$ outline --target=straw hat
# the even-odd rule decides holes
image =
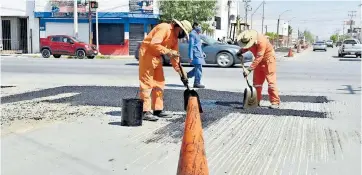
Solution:
[[[178,24],[185,33],[188,40],[189,38],[189,34],[192,30],[192,26],[190,22],[186,20],[179,21],[175,19],[173,19],[174,22]]]
[[[248,30],[244,31],[238,35],[237,40],[238,44],[244,49],[247,49],[253,46],[255,43],[257,39],[258,33],[256,30]]]

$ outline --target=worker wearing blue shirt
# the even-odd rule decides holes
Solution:
[[[188,56],[190,60],[191,63],[194,67],[191,71],[187,73],[188,78],[196,77],[195,78],[193,87],[196,88],[205,88],[205,86],[201,84],[202,70],[202,65],[205,64],[205,54],[202,50],[202,44],[200,36],[201,32],[201,28],[197,22],[196,21],[193,25],[193,29],[189,35],[189,43]]]

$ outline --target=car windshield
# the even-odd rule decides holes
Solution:
[[[208,44],[212,45],[218,43],[218,41],[210,37],[205,35],[201,35],[201,39]]]
[[[74,40],[74,42],[83,42],[78,39],[74,37],[72,37],[70,38]]]
[[[344,44],[356,44],[358,43],[354,40],[346,40],[345,39]]]

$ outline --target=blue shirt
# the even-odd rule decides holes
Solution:
[[[199,34],[194,30],[192,30],[189,35],[189,42],[188,57],[193,60],[192,61],[191,64],[205,64],[204,56],[204,52],[202,50],[202,42]]]

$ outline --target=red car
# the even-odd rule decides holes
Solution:
[[[66,55],[75,56],[80,59],[82,59],[86,57],[90,59],[93,59],[98,53],[95,45],[86,44],[86,43],[80,41],[73,37],[65,35],[52,35],[40,40],[40,43],[41,53],[44,58],[48,58],[52,55],[56,58],[60,58],[62,54],[63,55]]]

